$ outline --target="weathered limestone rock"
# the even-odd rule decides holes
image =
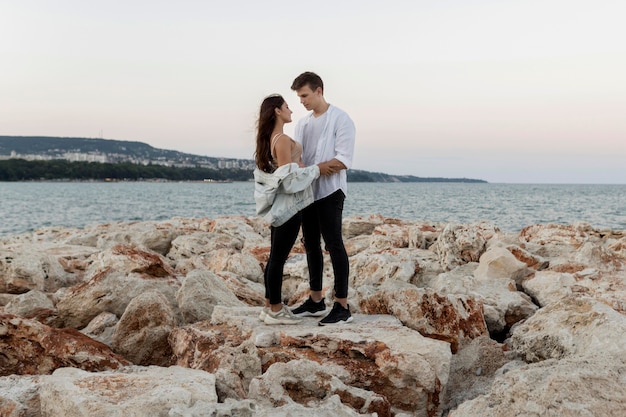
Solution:
[[[495,341],[486,336],[482,336],[472,340],[469,344],[465,345],[452,357],[450,375],[446,391],[446,396],[442,408],[443,416],[447,416],[448,411],[457,407],[463,402],[489,392],[495,376],[501,372],[501,368],[515,359],[515,354],[506,351],[506,346]]]
[[[175,298],[180,285],[179,280],[174,275],[174,271],[166,264],[161,256],[155,253],[118,245],[103,252],[99,258],[97,267],[92,266],[94,274],[87,282],[74,286],[65,294],[61,297],[56,306],[59,314],[59,327],[83,328],[95,317],[103,312],[110,312],[121,318],[130,300],[147,291],[158,290],[164,295],[172,305],[176,305]]]
[[[39,319],[43,318],[41,321],[45,323],[47,317],[56,316],[56,310],[52,301],[45,293],[37,290],[31,290],[26,293],[18,295],[14,298],[6,305],[4,310],[5,312],[27,318],[34,318]]]
[[[523,282],[522,286],[525,292],[532,297],[542,307],[561,299],[572,295],[576,284],[576,280],[572,274],[568,273],[563,273],[548,270],[537,272],[533,277]]]
[[[215,305],[232,306],[244,306],[245,304],[237,299],[235,295],[229,288],[222,278],[207,270],[193,270],[185,277],[181,286],[177,293],[176,298],[184,323],[192,323],[210,319],[213,309]]]
[[[404,248],[408,248],[409,244],[409,240],[408,229],[401,224],[384,224],[376,227],[373,231],[371,237],[371,247],[375,249]]]
[[[230,272],[223,272],[215,275],[220,277],[224,282],[227,288],[234,294],[237,299],[250,306],[259,306],[264,305],[265,301],[264,294],[265,289],[263,284],[251,281]]]
[[[13,299],[14,299],[19,295],[13,294],[6,294],[0,293],[0,307],[3,307],[10,303]],[[1,308],[0,310],[1,312]]]
[[[124,313],[115,327],[112,337],[112,347],[115,352],[123,356],[136,365],[147,365],[168,366],[172,364],[172,353],[171,348],[167,340],[170,333],[175,326],[177,321],[166,297],[155,289],[137,296],[129,303]]]
[[[449,270],[469,262],[477,262],[482,254],[486,249],[487,241],[499,231],[498,227],[485,223],[481,223],[474,225],[464,225],[449,223],[443,230],[439,236],[435,244],[435,248],[440,257],[440,262],[444,270]]]
[[[607,247],[609,249],[621,257],[626,258],[626,237],[621,237],[621,238],[614,240],[608,242]]]
[[[586,224],[529,226],[517,234],[505,234],[489,223],[458,225],[358,216],[344,220],[344,236],[350,264],[349,300],[355,321],[347,326],[320,327],[312,317],[295,326],[268,326],[257,319],[264,301],[263,270],[269,254],[269,225],[259,218],[229,217],[107,224],[77,229],[50,227],[21,235],[0,237],[0,317],[11,317],[0,324],[0,369],[13,375],[0,377],[0,415],[27,417],[54,416],[63,405],[81,415],[133,415],[134,411],[170,417],[361,416],[429,417],[511,415],[622,415],[626,395],[623,390],[626,302],[626,231],[597,230]],[[302,243],[298,240],[285,267],[283,298],[289,306],[308,298],[308,269]],[[47,403],[50,413],[39,406],[42,381],[59,366],[89,369],[88,379],[69,377],[78,388],[90,387],[94,397],[71,389]],[[182,378],[161,377],[153,366],[115,373],[103,372],[129,363],[98,341],[121,350],[136,363],[167,365],[178,363]],[[193,396],[186,372],[212,376],[210,397]],[[332,304],[333,270],[326,252],[322,281],[327,304]],[[128,382],[129,374],[147,375],[148,382],[141,378]],[[155,395],[135,395],[140,387]],[[54,329],[43,324],[80,329]],[[41,377],[17,376],[27,371]],[[81,407],[93,401],[94,410]],[[495,340],[488,339],[484,325]],[[8,310],[23,317],[7,315]],[[118,413],[115,402],[123,404]]]
[[[112,338],[115,327],[119,320],[115,314],[106,312],[102,312],[92,320],[90,322],[86,327],[79,331],[84,334],[93,339],[102,342],[108,346],[112,346]]]
[[[342,233],[345,239],[350,239],[362,235],[371,235],[376,226],[382,225],[384,222],[384,218],[379,215],[372,215],[366,218],[359,216],[354,216],[344,219],[342,226]]]
[[[229,235],[212,232],[197,232],[187,235],[182,235],[178,237],[172,242],[172,246],[167,255],[169,259],[177,261],[179,260],[197,257],[208,257],[213,251],[221,249],[226,249],[234,251],[240,251],[243,247],[244,243],[242,239],[233,237]]]
[[[533,315],[538,308],[527,294],[517,291],[514,281],[508,279],[486,280],[476,278],[474,274],[479,264],[473,263],[458,267],[447,273],[441,274],[430,282],[430,287],[440,295],[449,294],[465,294],[483,303],[483,312],[489,333],[499,333],[505,331],[516,323]]]
[[[386,284],[370,295],[359,299],[360,312],[371,314],[390,314],[396,317],[407,327],[420,332],[423,336],[444,341],[450,343],[452,353],[456,353],[460,347],[471,342],[475,338],[488,335],[484,317],[482,304],[473,298],[461,295],[453,295],[441,296],[431,290],[416,288],[415,286]]]
[[[259,235],[253,235],[250,227],[244,224],[232,222],[230,224],[233,230],[229,231],[223,220],[213,226],[211,232],[198,232],[185,236],[180,236],[172,242],[172,247],[168,254],[168,258],[176,265],[176,270],[182,273],[186,273],[197,267],[208,269],[217,274],[224,272],[231,272],[250,280],[262,283],[262,271],[257,258],[253,255],[244,250],[244,243],[252,247],[252,242],[261,243]]]
[[[173,409],[180,411],[191,407],[200,402],[204,402],[206,415],[212,415],[209,404],[215,404],[217,400],[214,376],[205,372],[172,366],[167,368],[155,367],[144,368],[136,367],[126,367],[113,372],[88,373],[77,369],[67,368],[58,369],[50,376],[43,379],[40,391],[42,416],[87,417],[156,416],[169,417],[169,411]]]
[[[125,223],[121,222],[90,226],[86,227],[82,233],[73,233],[64,240],[69,244],[84,246],[90,246],[103,251],[119,244],[143,248],[164,255],[166,254],[171,246],[171,242],[184,231],[174,226],[176,218],[168,222],[135,222]]]
[[[534,362],[549,359],[560,359],[570,356],[592,356],[599,354],[605,357],[626,358],[626,316],[617,312],[605,304],[588,297],[568,297],[547,306],[539,310],[529,319],[515,328],[508,344],[528,362]]]
[[[9,375],[11,376],[0,377],[0,416],[5,417],[40,417],[39,388],[39,382],[42,376],[27,376]]]
[[[207,322],[200,322],[186,327],[174,329],[169,336],[169,341],[176,359],[176,365],[207,371],[216,375],[217,391],[221,401],[227,398],[236,399],[242,399],[247,398],[248,388],[251,380],[262,374],[261,360],[256,347],[252,342],[253,329],[240,326],[231,326],[227,324],[220,326],[215,326]],[[254,309],[251,325],[257,325],[258,310]]]
[[[413,250],[405,249],[396,249],[378,253],[370,251],[364,251],[354,256],[352,260],[352,267],[350,273],[350,286],[356,288],[365,285],[379,285],[388,280],[395,280],[409,283],[414,280],[419,271],[419,266],[413,253]]]
[[[522,281],[533,272],[526,264],[516,259],[514,255],[507,249],[498,247],[494,247],[489,249],[480,256],[478,268],[475,270],[474,275],[477,279],[482,280],[489,281],[501,279],[508,280],[512,280],[517,284],[521,284]]]
[[[588,239],[576,252],[572,261],[578,263],[585,265],[585,268],[593,268],[603,272],[610,272],[623,269],[626,264],[626,257],[620,252],[616,251],[604,242],[589,241]]]
[[[264,239],[258,237],[254,238],[253,236],[258,236],[259,233],[253,228],[255,227],[254,220],[242,216],[221,216],[212,220],[208,231],[222,234],[243,240],[245,245],[252,244],[250,245],[255,246]],[[265,224],[265,232],[269,232],[269,225]],[[249,243],[248,238],[249,236],[251,238]]]
[[[579,247],[587,239],[590,226],[586,223],[581,223],[574,225],[570,225],[552,224],[539,224],[528,226],[522,229],[519,234],[520,241],[534,243],[543,246],[551,244],[558,244]]]
[[[568,358],[560,360],[553,359],[520,367],[498,375],[492,385],[489,393],[463,403],[455,410],[450,413],[447,417],[478,417],[491,416],[506,417],[529,416],[564,417],[591,416],[622,417],[626,408],[626,367],[623,362],[616,363],[613,358],[603,358],[597,357],[593,361]]]
[[[346,370],[336,365],[323,365],[313,361],[302,359],[291,361],[287,363],[275,363],[263,375],[252,380],[250,387],[250,398],[254,399],[267,408],[275,408],[287,405],[297,405],[306,406],[299,415],[310,415],[309,412],[324,407],[331,397],[337,396],[341,401],[343,414],[356,411],[357,415],[375,415],[379,417],[392,417],[391,404],[382,396],[370,391],[345,384],[342,380],[350,380],[350,376]]]
[[[85,249],[63,247],[55,248],[48,245],[23,243],[0,248],[0,292],[6,293],[21,294],[33,289],[45,292],[53,292],[64,286],[69,286],[79,282],[83,273],[75,274],[70,261],[63,256],[72,251],[80,252],[77,257],[84,256]],[[67,266],[68,272],[63,268]]]
[[[204,261],[206,268],[216,273],[225,272],[230,272],[255,282],[263,283],[263,272],[256,258],[248,254],[241,252],[235,252],[225,249],[220,249],[211,252],[211,256]]]
[[[105,345],[92,339],[73,329],[57,329],[49,327],[34,320],[26,319],[6,313],[0,313],[0,352],[2,352],[0,363],[0,375],[48,374],[60,367],[73,367],[95,372],[110,369],[115,369],[128,363],[125,359],[115,354]]]
[[[86,276],[91,277],[108,269],[111,269],[144,275],[148,277],[157,278],[167,278],[175,276],[175,272],[164,257],[152,251],[128,245],[118,244],[101,252],[89,268]]]
[[[211,324],[216,327],[213,331],[220,335],[226,325],[231,333],[241,332],[241,336],[256,341],[263,372],[274,364],[299,359],[311,360],[324,365],[337,365],[347,370],[350,377],[342,382],[348,385],[372,391],[386,399],[392,406],[392,412],[416,416],[436,416],[448,379],[451,354],[448,343],[422,337],[419,333],[404,326],[392,316],[358,315],[350,326],[337,326],[319,327],[315,319],[306,319],[298,326],[276,326],[258,325],[258,308],[254,314],[247,310],[240,311],[219,306],[214,309]]]
[[[349,257],[351,257],[370,248],[371,236],[365,235],[361,235],[348,239],[344,239],[344,244],[347,253]]]
[[[534,270],[542,270],[549,267],[549,261],[542,257],[532,253],[525,249],[517,245],[509,244],[505,246],[508,251],[518,260],[526,264],[530,268]]]
[[[167,417],[205,417],[209,416],[222,417],[247,417],[274,416],[278,414],[273,414],[274,410],[262,410],[256,403],[251,400],[233,401],[228,399],[223,403],[213,403],[201,400],[197,401],[190,407],[185,405],[173,406],[168,412]]]

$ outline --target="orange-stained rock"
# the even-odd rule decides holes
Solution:
[[[35,321],[4,313],[0,313],[0,320],[0,375],[21,374],[49,374],[56,369],[62,367],[71,367],[83,369],[92,372],[115,369],[120,366],[130,364],[123,358],[113,353],[109,347],[88,337],[73,329],[55,329]]]
[[[295,326],[268,326],[257,319],[264,300],[263,269],[269,253],[270,226],[258,217],[174,218],[165,221],[117,223],[74,229],[52,227],[21,235],[0,237],[0,312],[19,314],[0,326],[0,369],[14,374],[0,377],[0,416],[17,417],[58,416],[85,417],[84,404],[94,405],[87,414],[91,417],[169,413],[178,416],[234,415],[344,417],[364,416],[445,417],[451,412],[461,416],[520,415],[526,413],[567,415],[572,410],[585,410],[595,415],[619,415],[625,403],[624,317],[626,313],[626,231],[594,229],[587,224],[529,226],[520,233],[503,233],[487,222],[463,225],[402,220],[379,216],[344,218],[344,237],[350,264],[349,293],[354,322],[346,326],[320,327],[312,317]],[[289,306],[308,298],[308,269],[301,240],[297,241],[285,266],[282,293]],[[114,330],[116,346],[137,363],[164,365],[134,368],[137,378],[127,378],[119,368],[108,375],[106,361],[118,360],[107,347],[67,329],[52,329],[44,325],[82,329],[83,333],[112,347]],[[333,268],[325,251],[322,288],[329,308],[332,304]],[[49,375],[19,375],[17,367],[38,373],[69,365]],[[175,361],[188,369],[174,369],[167,360],[173,353]],[[69,367],[94,369],[93,375]],[[463,408],[475,398],[478,408]],[[481,315],[493,338],[481,326]]]
[[[510,245],[505,248],[513,254],[516,259],[526,264],[530,268],[537,270],[543,270],[549,266],[549,261],[546,260],[539,256],[535,255],[520,247],[515,245]]]
[[[85,282],[72,287],[66,292],[62,294],[56,306],[59,318],[55,325],[62,327],[82,328],[102,312],[109,312],[121,317],[130,301],[138,295],[151,290],[159,290],[174,306],[176,293],[180,287],[180,283],[173,269],[162,256],[154,252],[143,250],[122,245],[117,245],[100,253],[97,262],[89,267],[89,279]]]
[[[585,224],[575,225],[549,224],[537,224],[524,227],[519,233],[519,239],[523,242],[530,242],[542,245],[549,244],[562,244],[576,246],[581,245],[588,236],[589,227]]]
[[[349,377],[341,367],[326,363],[322,364],[309,360],[301,359],[283,363],[277,363],[270,367],[265,374],[253,380],[250,385],[250,397],[269,407],[275,408],[288,404],[304,404],[310,407],[315,408],[326,405],[331,397],[338,396],[341,402],[356,411],[359,415],[373,413],[378,417],[389,417],[393,415],[391,405],[385,397],[370,390],[355,387],[344,383]]]
[[[331,366],[341,370],[342,382],[351,387],[371,391],[392,406],[393,413],[402,412],[417,416],[436,416],[447,383],[451,353],[447,343],[423,337],[419,333],[404,326],[396,319],[390,316],[370,315],[355,315],[355,320],[351,325],[319,327],[316,319],[305,319],[301,324],[293,326],[268,326],[258,320],[259,309],[240,309],[215,306],[211,322],[198,323],[172,332],[170,342],[178,359],[177,365],[188,366],[213,372],[222,372],[224,376],[240,375],[241,380],[266,373],[273,365],[303,359],[315,362],[326,367]],[[229,380],[216,374],[218,391],[224,393],[218,386]],[[243,359],[256,355],[258,362]],[[319,384],[326,384],[326,379],[320,379]],[[296,369],[291,369],[295,379]],[[324,389],[319,386],[308,389]]]
[[[111,248],[111,258],[114,259],[118,257],[122,257],[121,262],[127,265],[131,264],[129,272],[142,274],[149,278],[157,278],[170,277],[175,275],[175,271],[160,255],[133,247],[122,245],[117,245]]]
[[[391,314],[398,318],[405,326],[418,331],[424,336],[448,342],[451,346],[452,353],[456,353],[460,346],[470,343],[474,338],[489,335],[483,313],[483,306],[481,302],[471,297],[460,295],[440,295],[431,290],[422,289],[411,286],[397,287],[381,288],[370,296],[361,298],[359,304],[362,312],[370,314]]]
[[[51,375],[42,378],[40,393],[41,416],[77,417],[176,416],[224,416],[247,415],[236,413],[236,407],[231,406],[225,409],[218,404],[215,389],[215,377],[209,373],[177,367],[150,367],[128,366],[112,371],[89,373],[78,369],[66,368],[58,369]]]
[[[221,401],[227,398],[236,399],[247,399],[248,387],[252,378],[259,376],[262,372],[259,354],[251,339],[252,331],[241,327],[225,325],[219,326],[213,326],[206,322],[200,322],[193,325],[175,329],[170,333],[169,341],[176,359],[176,365],[196,369],[200,369],[215,374],[216,378],[216,388]]]
[[[176,325],[177,321],[175,315],[166,297],[157,290],[152,290],[139,295],[129,303],[124,313],[115,327],[112,337],[112,346],[113,350],[135,364],[140,365],[170,366],[173,360],[171,348],[167,340],[170,332]]]
[[[440,258],[440,263],[445,270],[450,270],[457,266],[470,262],[477,262],[486,249],[487,241],[495,235],[499,230],[496,226],[486,223],[481,223],[465,225],[450,223],[444,229],[439,236],[434,246]]]

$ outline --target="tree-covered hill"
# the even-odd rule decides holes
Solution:
[[[217,161],[218,158],[206,157],[170,150],[155,148],[148,144],[141,142],[91,138],[77,138],[30,136],[0,136],[0,155],[10,155],[12,151],[21,154],[60,155],[64,153],[97,153],[117,155],[126,155],[133,158],[158,160],[169,159],[175,160],[201,158]]]
[[[247,181],[252,179],[252,171],[231,168],[215,169],[197,167],[193,168],[180,168],[157,165],[144,165],[129,163],[72,162],[63,160],[41,161],[28,161],[21,159],[0,160],[0,181],[32,181],[59,180],[82,181],[105,181],[109,180],[118,181],[160,180],[175,181],[201,181],[205,180],[224,181]]]

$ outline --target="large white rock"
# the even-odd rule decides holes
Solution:
[[[616,362],[614,358],[597,356],[593,360],[579,358],[553,359],[520,367],[503,372],[494,380],[489,393],[463,403],[455,410],[449,413],[448,417],[483,417],[487,416],[510,417],[526,416],[547,417],[606,417],[623,417],[626,409],[626,367],[623,362]]]
[[[21,243],[23,244],[4,245],[0,246],[0,292],[5,292],[19,294],[34,289],[45,292],[53,292],[63,287],[73,285],[81,281],[83,277],[83,271],[74,269],[71,264],[72,260],[66,259],[73,256],[85,263],[84,258],[91,256],[95,251],[78,247],[68,247],[57,243],[58,247],[51,244],[41,244]]]
[[[392,411],[416,417],[424,417],[436,414],[444,394],[449,375],[451,353],[449,343],[423,337],[419,333],[404,326],[395,317],[384,315],[354,315],[354,321],[347,326],[319,326],[316,319],[310,318],[295,326],[276,326],[258,325],[258,312],[216,306],[211,319],[213,338],[226,336],[234,343],[245,337],[251,340],[263,342],[257,346],[263,365],[297,359],[306,359],[329,365],[333,364],[342,367],[349,376],[342,381],[346,384],[358,388],[366,388],[386,398],[392,406]],[[203,345],[212,346],[216,343],[197,344],[196,350]],[[190,357],[199,357],[197,352]]]
[[[64,327],[83,328],[94,318],[103,312],[109,312],[121,317],[130,301],[138,295],[151,290],[158,290],[167,298],[172,306],[176,306],[176,294],[180,286],[180,282],[173,270],[165,261],[163,257],[156,253],[125,246],[119,245],[100,253],[97,264],[90,267],[90,277],[88,281],[73,287],[62,295],[56,305],[58,312],[60,325]]]
[[[605,304],[588,297],[569,297],[553,303],[539,310],[529,319],[515,328],[508,344],[524,357],[526,361],[532,362],[550,359],[561,359],[571,356],[590,356],[601,355],[605,357],[626,358],[626,316],[617,312]]]
[[[545,306],[551,303],[572,295],[572,289],[576,284],[576,280],[572,274],[568,273],[563,273],[547,270],[536,272],[533,277],[523,282],[522,286],[527,294],[534,298],[540,306]]]
[[[217,396],[215,390],[215,376],[206,372],[173,366],[168,368],[154,367],[141,368],[132,366],[113,372],[90,373],[72,368],[59,368],[52,375],[42,379],[40,391],[41,416],[88,417],[113,417],[142,416],[169,417],[169,411],[191,408],[198,402],[217,403]]]
[[[482,254],[486,249],[487,242],[492,237],[500,230],[496,227],[487,223],[481,223],[469,225],[465,225],[450,223],[443,230],[439,236],[434,246],[440,257],[440,262],[444,270],[449,270],[469,262],[477,262]]]
[[[5,417],[37,417],[40,415],[39,404],[39,382],[42,377],[37,375],[33,376],[25,376],[9,375],[11,376],[0,377],[0,416]]]
[[[141,294],[131,300],[124,313],[116,325],[112,337],[112,347],[115,352],[123,356],[131,362],[137,365],[150,365],[169,366],[172,362],[172,352],[167,338],[178,322],[167,298],[157,290],[152,290]]]
[[[185,323],[193,323],[198,321],[210,319],[213,309],[215,305],[232,306],[244,306],[245,304],[239,300],[229,288],[224,280],[210,271],[198,269],[191,272],[185,277],[181,286],[177,293],[176,298],[181,314]]]
[[[509,278],[500,278],[491,280],[485,279],[477,279],[474,274],[479,264],[471,263],[456,268],[449,272],[441,274],[430,281],[429,285],[433,290],[441,295],[446,294],[464,294],[470,296],[483,303],[485,321],[490,332],[500,332],[504,331],[516,323],[531,316],[538,308],[527,294],[517,291],[514,281]]]
[[[391,415],[391,404],[382,396],[367,390],[348,385],[342,381],[350,381],[350,376],[346,370],[334,364],[327,364],[323,365],[313,361],[302,359],[273,365],[263,374],[250,382],[250,398],[254,399],[266,409],[282,409],[282,415],[323,416],[333,417],[338,416],[380,416]]]
[[[478,266],[473,275],[478,279],[485,281],[496,281],[500,279],[508,280],[512,280],[516,283],[521,283],[523,279],[532,273],[532,270],[524,263],[516,259],[514,255],[506,248],[498,247],[491,247],[480,256]]]
[[[52,310],[55,308],[51,299],[43,292],[36,290],[32,290],[26,293],[18,295],[5,306],[5,312],[17,315],[24,317],[28,317],[35,314],[39,311],[44,310]]]

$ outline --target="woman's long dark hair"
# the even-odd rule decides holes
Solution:
[[[257,133],[255,159],[257,167],[261,170],[269,173],[273,172],[276,168],[273,163],[273,159],[271,153],[271,135],[275,127],[276,117],[275,109],[281,107],[285,101],[282,96],[275,94],[265,98],[261,104],[259,117],[257,123]]]

